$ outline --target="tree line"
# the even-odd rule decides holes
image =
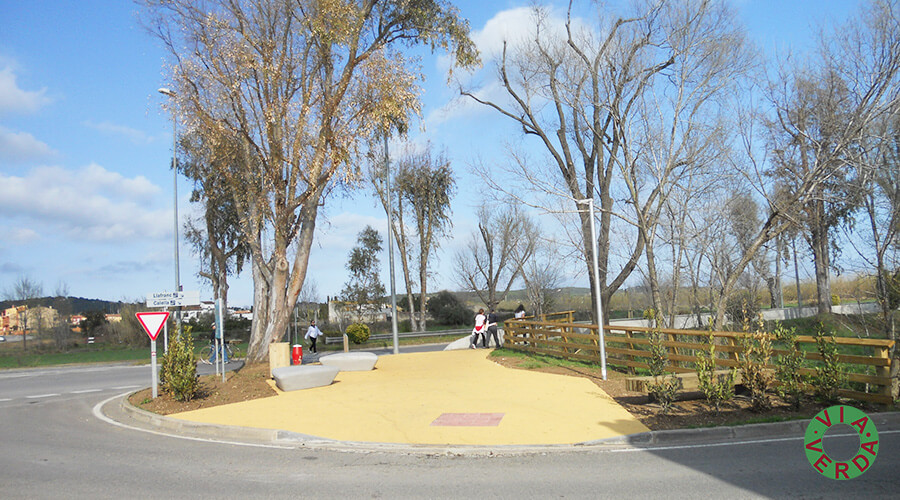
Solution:
[[[403,49],[417,44],[448,51],[455,64],[452,80],[463,97],[485,106],[521,130],[521,149],[511,147],[507,164],[477,166],[488,187],[507,196],[482,210],[466,251],[453,256],[458,284],[494,307],[520,279],[535,305],[561,280],[566,262],[580,262],[604,305],[629,280],[647,283],[655,310],[670,320],[681,295],[686,293],[697,311],[711,303],[715,325],[724,324],[727,301],[740,289],[761,281],[777,301],[788,260],[809,250],[815,268],[817,309],[827,313],[832,305],[829,281],[839,251],[856,252],[876,279],[885,317],[896,264],[900,137],[898,105],[900,40],[896,1],[867,2],[848,22],[819,31],[814,49],[769,60],[750,41],[729,2],[704,0],[582,4],[570,0],[564,19],[549,7],[533,6],[528,37],[503,42],[502,50],[484,61],[483,69],[466,21],[448,1],[366,1],[335,2],[255,0],[145,1],[144,23],[169,51],[167,72],[176,96],[165,103],[180,125],[178,169],[196,182],[195,199],[207,208],[189,235],[203,254],[204,270],[218,296],[227,295],[227,276],[248,264],[254,280],[254,313],[249,358],[262,359],[268,343],[281,338],[304,283],[319,210],[334,195],[361,185],[371,185],[394,222],[390,230],[397,244],[409,311],[424,311],[433,254],[450,233],[455,178],[448,160],[431,148],[404,153],[387,175],[386,146],[389,135],[405,132],[420,108],[418,75]],[[501,93],[481,92],[466,75],[480,70]],[[542,231],[536,214],[551,214],[560,231]],[[597,212],[595,241],[585,200],[592,199]],[[590,269],[597,252],[598,283]],[[426,316],[412,315],[422,329]]]

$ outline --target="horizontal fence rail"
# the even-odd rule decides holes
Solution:
[[[659,332],[664,339],[659,343],[668,349],[669,363],[665,370],[672,373],[694,373],[698,351],[710,348],[707,342],[711,332],[714,341],[716,367],[723,368],[738,368],[743,351],[740,340],[745,334],[737,332],[694,330],[656,329],[646,327],[604,325],[604,333],[608,365],[622,367],[632,374],[637,369],[649,369],[651,332]],[[528,319],[505,321],[504,328],[505,334],[504,347],[592,363],[600,363],[599,335],[596,325]],[[892,402],[890,370],[891,365],[890,350],[894,344],[893,340],[834,337],[840,353],[838,359],[844,366],[848,381],[857,383],[857,389],[842,389],[839,394],[848,398],[890,405]],[[795,338],[799,348],[805,352],[804,365],[799,372],[804,375],[816,375],[815,365],[823,359],[817,351],[815,337],[799,335]],[[788,354],[787,346],[773,339],[772,359],[766,368],[774,370],[777,356]]]

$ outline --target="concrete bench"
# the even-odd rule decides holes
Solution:
[[[272,370],[272,375],[275,380],[277,387],[283,391],[291,391],[311,388],[330,385],[333,381],[340,369],[332,366],[312,365],[296,365],[294,366],[279,367]]]
[[[336,367],[341,371],[368,371],[373,369],[377,361],[378,357],[376,354],[367,352],[345,352],[320,357],[318,361],[324,366]]]

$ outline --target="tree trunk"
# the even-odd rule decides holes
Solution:
[[[270,288],[263,272],[260,268],[261,264],[256,261],[256,259],[252,259],[253,278],[254,290],[254,300],[253,315],[251,325],[251,333],[247,357],[249,362],[262,362],[268,357],[268,343],[264,342],[266,328],[268,323],[268,319]]]
[[[828,230],[824,223],[815,224],[811,233],[811,248],[813,252],[814,258],[817,293],[817,302],[818,314],[827,314],[831,312],[832,301],[831,296],[829,274],[830,263]]]

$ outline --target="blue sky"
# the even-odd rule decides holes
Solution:
[[[173,240],[173,193],[171,163],[172,121],[160,108],[163,97],[156,90],[166,84],[163,72],[164,52],[136,21],[137,5],[124,1],[0,0],[0,297],[22,275],[40,282],[48,295],[65,283],[71,295],[107,299],[140,299],[151,293],[174,289]],[[424,130],[413,133],[416,142],[430,140],[435,147],[444,149],[458,173],[459,195],[454,203],[454,237],[445,243],[430,290],[456,289],[450,269],[453,252],[465,243],[474,226],[475,179],[467,170],[477,158],[487,163],[504,161],[503,141],[520,140],[515,128],[485,109],[453,106],[454,91],[447,86],[439,56],[426,55],[421,62],[425,80],[423,120]],[[311,254],[310,273],[321,297],[338,294],[348,277],[344,265],[357,234],[367,223],[384,232],[386,218],[367,191],[362,190],[329,200]],[[732,2],[747,25],[750,36],[766,53],[808,48],[815,26],[843,21],[856,6],[854,1],[790,1],[744,0]],[[502,26],[514,33],[521,11],[529,2],[456,2],[463,16],[469,18],[475,39],[485,49],[498,41],[494,33]],[[186,290],[200,290],[204,300],[212,295],[196,276],[196,257],[181,243],[181,282]],[[230,300],[232,305],[251,305],[252,289],[248,274],[232,281]],[[190,213],[189,182],[179,181],[179,216]],[[382,257],[386,285],[387,254]]]

